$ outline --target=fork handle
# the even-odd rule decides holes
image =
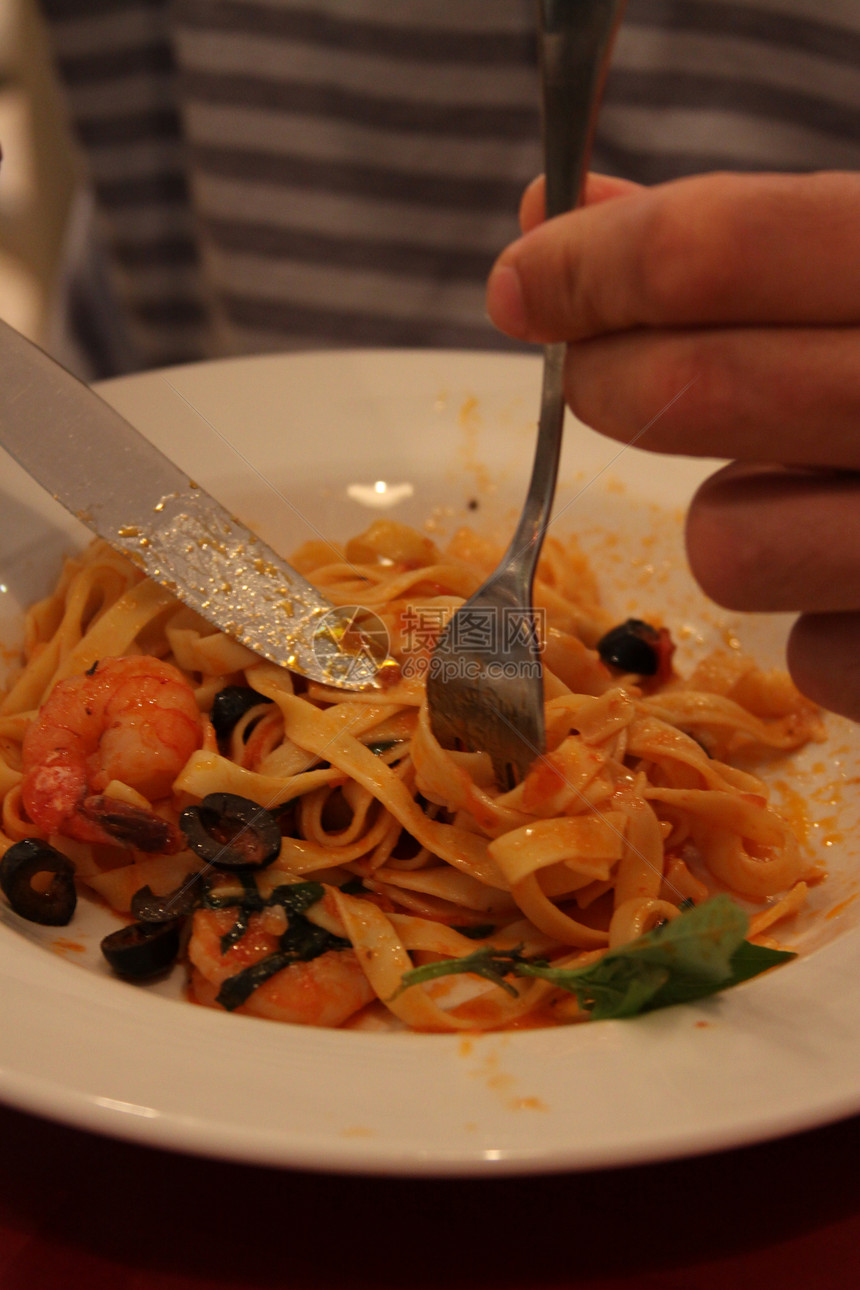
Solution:
[[[581,200],[601,92],[614,36],[622,16],[625,0],[537,0],[547,219],[569,211]],[[561,450],[564,410],[563,377],[566,346],[563,342],[545,346],[542,392],[536,451],[527,498],[508,553],[511,566],[528,551],[530,559],[523,573],[526,585],[521,588],[523,603],[530,603],[533,576],[553,502]]]
[[[611,46],[625,6],[625,0],[537,0],[539,54],[542,94],[543,144],[546,180],[546,217],[551,218],[572,209],[580,201],[592,144],[598,106],[608,65]]]

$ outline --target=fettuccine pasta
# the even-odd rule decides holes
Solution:
[[[23,660],[0,704],[0,854],[33,840],[46,843],[73,864],[77,886],[124,916],[139,915],[143,891],[167,909],[186,892],[181,952],[197,1002],[284,1021],[322,1025],[373,1024],[376,1017],[419,1030],[450,1031],[564,1022],[584,1015],[575,999],[545,979],[518,978],[508,989],[474,975],[403,986],[414,967],[494,948],[564,967],[593,962],[724,890],[753,908],[752,939],[800,908],[815,871],[751,765],[822,737],[819,715],[781,672],[764,671],[734,650],[713,654],[684,679],[675,670],[666,626],[653,623],[659,646],[651,676],[605,663],[596,647],[613,625],[575,541],[547,540],[534,593],[541,627],[548,749],[519,785],[501,789],[487,754],[444,749],[433,735],[423,692],[427,666],[438,630],[495,566],[497,550],[465,529],[442,550],[426,536],[391,522],[378,522],[339,551],[320,541],[303,546],[292,561],[336,605],[362,604],[380,617],[389,635],[391,656],[381,688],[352,693],[300,678],[261,659],[199,618],[100,541],[67,562],[54,593],[29,611]],[[276,827],[275,855],[264,867],[224,869],[193,846],[186,820],[230,841],[205,804],[224,795],[250,803]],[[226,694],[237,707],[225,718]]]

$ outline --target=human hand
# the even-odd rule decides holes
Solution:
[[[686,522],[688,555],[695,576],[711,598],[731,609],[799,612],[788,646],[788,666],[801,690],[827,708],[860,720],[860,258],[856,250],[860,203],[860,174],[825,173],[806,176],[713,174],[648,188],[592,176],[583,209],[544,223],[542,183],[527,189],[520,212],[524,235],[502,253],[488,283],[488,312],[501,331],[533,342],[567,341],[566,395],[573,412],[588,424],[620,441],[661,452],[734,459],[699,489]]]

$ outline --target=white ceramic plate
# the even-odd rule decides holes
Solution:
[[[87,903],[64,935],[26,925],[4,908],[0,925],[0,1096],[5,1102],[87,1128],[156,1145],[252,1162],[367,1173],[491,1175],[627,1164],[738,1145],[819,1124],[860,1110],[860,902],[857,897],[860,749],[854,728],[833,720],[829,743],[801,753],[791,772],[777,765],[772,776],[792,809],[805,802],[807,847],[828,860],[832,877],[816,891],[814,909],[793,937],[805,954],[789,966],[699,1006],[672,1008],[634,1021],[593,1023],[566,1029],[468,1037],[308,1030],[209,1011],[183,1002],[177,980],[152,990],[114,980],[100,964],[97,944],[110,916]],[[125,379],[102,386],[105,396],[194,476],[285,554],[315,532],[344,538],[382,513],[443,532],[464,521],[503,533],[523,494],[531,456],[541,368],[531,358],[443,353],[364,353],[232,360]],[[685,573],[680,540],[682,507],[708,466],[620,450],[580,427],[570,426],[561,477],[556,524],[581,531],[619,616],[660,611],[674,627],[682,667],[707,648],[734,639],[778,663],[786,626],[781,619],[735,619],[702,602]],[[5,457],[0,514],[0,640],[16,639],[21,608],[53,585],[62,552],[89,536]]]

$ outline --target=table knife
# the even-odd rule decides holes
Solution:
[[[354,610],[333,607],[312,585],[194,481],[97,394],[14,329],[0,321],[0,445],[67,510],[210,623],[266,659],[309,678],[349,690],[376,686],[381,657],[378,634],[372,641],[363,634]]]

